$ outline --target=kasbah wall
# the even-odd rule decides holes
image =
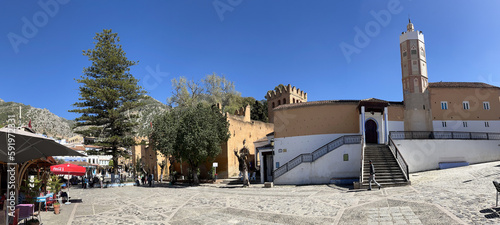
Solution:
[[[226,113],[229,124],[229,130],[231,135],[228,141],[221,145],[222,152],[213,160],[199,166],[200,170],[200,178],[203,179],[207,178],[208,171],[212,168],[213,162],[218,162],[217,170],[218,178],[222,179],[231,177],[238,176],[239,172],[239,164],[234,152],[235,150],[239,151],[243,146],[243,140],[246,140],[246,147],[251,151],[247,162],[251,162],[255,168],[256,156],[254,142],[270,133],[274,131],[274,125],[271,123],[267,123],[259,121],[250,120],[251,107],[248,105],[236,111],[234,115]],[[161,169],[159,165],[165,157],[161,153],[153,151],[150,146],[142,145],[133,146],[133,162],[135,166],[137,158],[145,160],[147,172],[154,170],[156,180]],[[175,171],[179,172],[186,177],[188,176],[189,165],[183,161],[181,170],[180,162],[174,163]],[[164,170],[164,180],[166,180],[169,174],[167,168],[171,165],[167,159],[167,165]],[[147,141],[147,138],[139,139],[135,140],[139,142],[143,140]]]
[[[266,137],[266,135],[274,131],[274,124],[251,120],[250,117],[251,110],[249,105],[236,111],[235,115],[227,114],[228,120],[230,125],[229,129],[231,136],[227,143],[222,145],[222,152],[217,156],[215,160],[218,164],[217,173],[219,178],[226,178],[238,176],[239,172],[239,166],[238,161],[234,153],[235,150],[238,151],[243,147],[243,140],[246,140],[246,147],[250,150],[250,155],[248,159],[248,163],[252,162],[254,168],[255,166],[256,158],[254,142],[261,138]],[[210,169],[212,165],[211,161],[204,166]]]

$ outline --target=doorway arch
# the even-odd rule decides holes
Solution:
[[[375,121],[372,119],[368,119],[365,123],[365,129],[366,143],[378,144],[378,127],[376,121]]]

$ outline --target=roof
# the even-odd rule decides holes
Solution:
[[[332,100],[314,101],[298,103],[288,104],[284,104],[277,107],[274,110],[288,109],[293,108],[303,107],[321,105],[342,104],[358,104],[363,101],[364,102],[372,102],[389,103],[389,105],[403,105],[403,102],[386,101],[384,100],[373,98],[368,98],[370,99],[358,100]]]
[[[431,82],[433,83],[429,83],[429,87],[432,88],[499,88],[500,90],[500,87],[498,87],[484,83],[480,82]]]
[[[73,147],[69,147],[72,149],[78,151],[85,151],[85,147],[83,146],[75,146]]]

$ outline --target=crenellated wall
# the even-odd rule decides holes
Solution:
[[[268,103],[268,114],[269,122],[272,123],[274,122],[274,114],[273,109],[281,105],[288,104],[293,104],[307,102],[307,93],[289,84],[286,86],[280,84],[273,90],[268,91],[265,97]]]

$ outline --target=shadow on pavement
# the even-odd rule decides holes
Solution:
[[[483,216],[485,216],[485,218],[492,219],[498,218],[500,217],[498,213],[499,210],[500,212],[500,208],[490,208],[486,209],[483,209],[478,212],[483,213],[487,214]]]

